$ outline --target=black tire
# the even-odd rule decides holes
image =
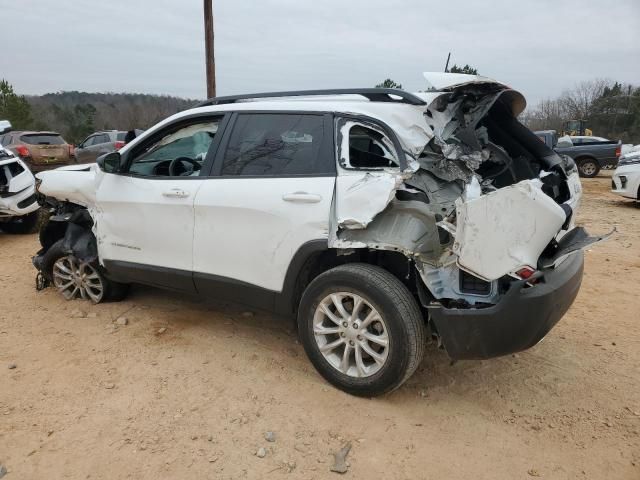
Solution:
[[[92,262],[91,265],[97,272],[104,288],[104,293],[101,300],[98,303],[122,301],[128,293],[129,285],[112,281],[108,279],[105,275],[104,269],[96,262]],[[42,273],[49,282],[53,285],[53,268],[56,261],[69,254],[63,248],[64,239],[60,239],[49,248],[43,256],[42,265]]]
[[[403,283],[387,271],[377,266],[356,263],[336,267],[316,277],[309,285],[303,294],[298,312],[298,325],[301,341],[310,360],[319,373],[329,382],[341,390],[356,396],[371,397],[389,393],[404,383],[414,372],[423,358],[426,337],[424,320],[417,302]],[[380,370],[368,377],[356,377],[347,375],[331,365],[321,352],[314,335],[313,318],[319,303],[330,294],[337,292],[350,292],[360,296],[377,310],[385,322],[389,339],[389,350],[385,361]]]
[[[10,234],[29,234],[36,233],[38,229],[38,225],[40,217],[40,209],[34,212],[15,218],[8,222],[0,224],[0,229]]]
[[[591,158],[586,158],[582,159],[578,159],[576,162],[578,169],[579,174],[581,177],[590,178],[596,177],[600,171],[600,165],[595,159]]]

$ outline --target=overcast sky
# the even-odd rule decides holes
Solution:
[[[443,0],[214,0],[215,48],[219,95],[261,91],[339,87],[370,87],[390,76],[409,90],[425,89],[421,71],[443,71],[447,52],[452,51],[452,63],[470,63],[484,75],[504,81],[524,93],[531,105],[543,98],[554,97],[581,80],[603,77],[640,85],[640,0],[529,0],[465,1]],[[6,78],[20,94],[37,94],[65,90],[157,93],[204,99],[205,93],[202,0],[126,0],[94,1],[68,0],[0,0],[2,49],[0,76]]]

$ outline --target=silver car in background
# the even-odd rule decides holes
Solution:
[[[93,133],[80,143],[75,149],[75,155],[77,163],[88,163],[95,162],[98,157],[106,153],[116,151],[123,147],[126,142],[125,138],[127,134],[127,131],[109,130],[107,131],[101,131]]]

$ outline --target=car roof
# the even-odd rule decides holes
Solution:
[[[426,103],[417,105],[395,101],[371,101],[357,95],[323,95],[250,99],[217,105],[208,105],[196,107],[182,111],[169,117],[145,132],[144,137],[151,134],[165,125],[181,118],[197,114],[237,112],[278,112],[295,113],[299,112],[352,114],[371,117],[385,123],[395,131],[404,147],[416,154],[433,136],[433,129],[428,125],[424,115],[429,104],[444,92],[419,92],[414,94]]]

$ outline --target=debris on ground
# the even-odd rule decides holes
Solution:
[[[8,369],[15,369],[17,368],[17,364],[13,363],[11,363],[8,365]]]
[[[77,309],[73,309],[70,313],[70,317],[73,318],[86,318],[87,316],[86,312],[82,311],[84,310]]]
[[[166,332],[167,328],[166,327],[162,327],[157,330],[157,334],[162,334]]]
[[[260,458],[264,458],[266,455],[266,449],[263,447],[261,447],[257,450],[256,455],[256,456]]]
[[[0,478],[4,477],[7,473],[7,471],[4,465],[0,465]]]
[[[265,440],[269,442],[275,442],[276,438],[275,437],[275,433],[271,431],[267,431],[265,434]]]
[[[242,316],[246,318],[252,318],[254,315],[254,313],[250,311],[246,311],[242,313]]]
[[[111,389],[115,388],[115,384],[113,383],[106,383],[105,385],[104,383],[104,388],[107,389]]]
[[[349,441],[343,448],[336,453],[333,454],[334,458],[334,464],[331,466],[330,471],[342,474],[346,473],[348,470],[348,465],[346,461],[346,458],[351,448],[351,444]]]
[[[535,477],[539,477],[541,476],[539,472],[535,469],[530,469],[527,471],[528,475]]]
[[[116,319],[116,323],[119,325],[125,326],[128,325],[129,322],[127,317],[121,316]]]

